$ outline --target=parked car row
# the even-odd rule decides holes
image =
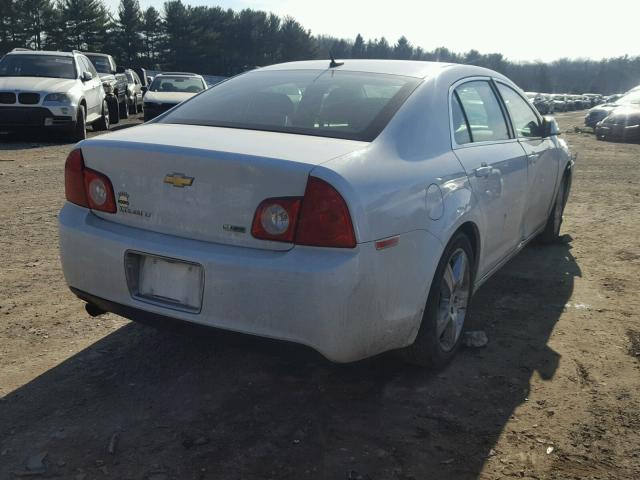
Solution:
[[[562,112],[580,110],[590,108],[603,102],[603,97],[599,94],[594,94],[588,93],[581,95],[559,94],[551,94],[532,92],[526,92],[528,99],[542,115],[552,114],[556,112]]]
[[[105,53],[83,52],[34,51],[29,49],[17,48],[0,58],[0,132],[35,128],[63,131],[73,143],[86,138],[86,126],[90,125],[96,130],[106,130],[132,113],[140,113],[147,107],[144,117],[147,121],[208,87],[201,75],[174,72],[158,74],[151,80],[144,69],[133,69],[118,67],[113,57]]]

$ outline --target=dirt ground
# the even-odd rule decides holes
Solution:
[[[403,365],[390,353],[351,365],[333,365],[306,348],[236,334],[188,329],[165,331],[131,323],[111,314],[92,319],[64,284],[58,260],[57,214],[63,202],[63,163],[71,145],[32,139],[0,140],[0,480],[18,478],[43,461],[42,478],[85,479],[351,479],[640,479],[640,170],[640,146],[599,142],[591,134],[576,132],[585,112],[557,115],[566,140],[579,156],[563,228],[564,242],[553,247],[530,245],[476,293],[469,322],[471,328],[486,330],[491,343],[484,349],[464,349],[452,365],[439,375]]]

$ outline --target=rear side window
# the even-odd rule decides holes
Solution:
[[[465,115],[463,111],[457,94],[455,92],[452,99],[452,123],[455,140],[458,145],[460,145],[472,142],[469,129]]]
[[[187,101],[158,121],[165,123],[179,123],[259,130],[367,141],[372,141],[383,129],[398,109],[420,82],[418,78],[362,72],[324,70],[258,71],[244,74],[217,85],[198,97],[196,101]]]
[[[456,88],[455,93],[458,98],[467,122],[470,132],[470,138],[471,142],[478,142],[506,140],[510,138],[508,128],[501,108],[492,88],[488,81],[479,80],[465,83]]]
[[[515,91],[511,88],[498,82],[498,89],[506,106],[514,128],[518,137],[542,137],[542,127],[538,117],[534,112],[530,105]]]

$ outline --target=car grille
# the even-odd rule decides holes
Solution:
[[[40,100],[40,95],[36,93],[20,93],[18,96],[19,102],[22,104],[38,104]]]
[[[16,101],[16,97],[14,93],[12,92],[0,92],[0,104],[14,104]]]

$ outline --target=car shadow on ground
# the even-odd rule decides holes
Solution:
[[[136,324],[126,325],[6,396],[0,407],[1,479],[23,469],[27,455],[45,451],[48,474],[71,478],[81,470],[90,478],[165,478],[258,479],[477,478],[515,409],[527,399],[533,374],[552,380],[560,357],[546,344],[572,293],[574,278],[582,274],[572,255],[569,236],[555,246],[529,246],[475,294],[469,327],[486,329],[491,341],[485,349],[465,349],[444,372],[434,373],[404,365],[390,353],[350,365],[334,365],[308,349],[289,344],[211,330],[187,329],[179,334]],[[118,438],[113,455],[106,452],[111,438]]]
[[[26,150],[34,148],[56,145],[75,144],[60,133],[29,131],[31,132],[11,133],[0,133],[0,151],[5,150]],[[112,125],[109,130],[113,132],[143,124],[142,119],[132,118],[123,123]],[[87,136],[89,138],[109,132],[94,132],[91,126],[87,128]]]

